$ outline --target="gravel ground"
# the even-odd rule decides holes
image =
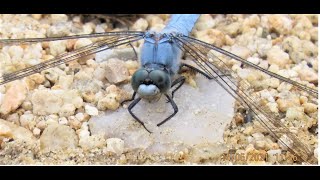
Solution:
[[[225,127],[222,144],[199,145],[192,147],[188,146],[175,151],[151,154],[143,149],[128,149],[124,140],[119,137],[107,137],[103,134],[92,134],[89,126],[91,118],[107,111],[114,111],[121,108],[119,102],[130,97],[131,93],[122,87],[130,82],[131,76],[138,67],[138,63],[134,60],[135,56],[129,47],[122,47],[117,51],[109,54],[110,61],[104,61],[106,54],[99,54],[80,59],[71,63],[46,70],[23,79],[0,86],[0,164],[260,164],[295,164],[293,156],[283,147],[256,121],[245,123],[244,108],[236,104],[232,121]],[[313,87],[318,87],[318,15],[202,15],[192,33],[194,37],[232,52],[249,61],[276,73]],[[0,39],[42,37],[56,37],[77,34],[122,30],[162,30],[170,15],[144,15],[116,20],[112,18],[71,15],[0,15]],[[318,106],[317,101],[304,92],[297,91],[273,78],[268,78],[253,70],[240,68],[241,64],[231,60],[230,65],[241,77],[249,82],[271,113],[278,113],[283,117],[281,121],[314,151],[314,156],[318,158]],[[0,45],[0,74],[11,72],[48,60],[59,54],[90,44],[99,38],[93,38],[28,44]],[[233,162],[222,158],[231,149],[237,149],[235,153],[242,154],[253,153],[278,157]],[[198,86],[192,74],[188,74],[188,85]],[[141,42],[133,43],[138,52]],[[128,59],[120,62],[120,57]]]

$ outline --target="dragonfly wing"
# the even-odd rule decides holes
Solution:
[[[111,32],[107,33],[101,33],[85,35],[68,36],[64,37],[50,38],[40,38],[20,39],[16,39],[0,40],[0,44],[15,43],[34,43],[39,42],[60,40],[80,38],[105,37],[101,40],[99,40],[94,43],[84,46],[73,51],[61,54],[52,59],[20,70],[14,72],[6,73],[1,74],[0,81],[0,85],[40,72],[46,69],[58,66],[59,65],[76,60],[82,57],[88,56],[105,50],[110,49],[133,42],[137,41],[143,38],[143,33],[139,32]]]
[[[227,63],[228,59],[235,59],[242,62],[255,69],[265,73],[273,77],[290,84],[306,92],[313,97],[317,97],[318,95],[316,89],[312,88],[276,74],[269,74],[270,72],[237,56],[220,48],[186,36],[175,36],[175,40],[182,50],[191,56],[193,61],[197,64],[200,69],[213,79],[241,104],[251,110],[255,116],[255,117],[268,131],[275,138],[283,145],[287,147],[290,152],[298,157],[302,161],[312,163],[318,162],[313,155],[313,151],[307,146],[293,133],[289,129],[289,128],[280,121],[282,119],[280,115],[273,112],[262,103],[260,93],[255,93],[248,81],[240,77]],[[282,140],[285,138],[290,140]],[[232,75],[228,76],[225,75]]]

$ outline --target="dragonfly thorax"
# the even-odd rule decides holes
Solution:
[[[145,40],[141,49],[140,60],[142,67],[149,66],[147,65],[154,64],[159,64],[164,65],[169,72],[171,76],[176,74],[178,72],[179,66],[179,61],[181,57],[181,51],[175,42],[173,41],[174,35],[169,33],[159,33],[147,32],[144,38],[144,40]]]
[[[148,99],[152,99],[158,96],[163,93],[165,93],[170,89],[171,85],[171,79],[170,75],[166,70],[158,68],[139,68],[133,75],[131,80],[131,84],[134,91],[138,93],[142,98]]]

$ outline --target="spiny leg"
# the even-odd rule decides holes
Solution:
[[[180,83],[172,92],[172,100],[174,96],[174,94],[185,82],[186,78],[183,76],[182,76],[180,77],[174,81],[171,87],[172,87],[177,84]]]
[[[137,104],[138,104],[138,102],[142,99],[140,97],[136,99],[129,105],[128,110],[132,117],[136,120],[150,133],[152,132],[148,130],[145,126],[143,122],[135,115],[134,115],[132,111],[131,111],[133,107]]]
[[[136,51],[132,44],[130,42],[129,44],[133,50],[135,54],[136,59],[134,60],[138,60],[138,56]]]
[[[165,96],[166,96],[168,100],[171,104],[174,110],[174,113],[172,114],[164,120],[156,125],[158,126],[158,127],[165,123],[166,122],[170,119],[178,112],[178,108],[174,101],[173,100],[169,95],[165,94]]]
[[[186,79],[184,76],[182,76],[180,77],[174,81],[173,82],[171,86],[171,88],[175,86],[176,84],[180,83],[172,92],[172,98],[174,97],[174,93],[183,85]],[[216,76],[212,78],[212,77],[209,76],[200,70],[190,65],[182,63],[180,66],[180,70],[183,66],[185,66],[196,72],[201,74],[207,78],[210,79],[217,78]],[[227,75],[222,74],[224,75],[219,75],[222,76],[230,76],[230,74],[225,74]],[[168,100],[167,102],[169,102]]]
[[[134,100],[136,93],[137,92],[134,92],[131,98],[132,99],[125,100],[120,103],[121,105],[121,106],[126,102],[128,102]]]
[[[174,80],[171,86],[171,88],[175,86],[176,84],[180,83],[172,92],[171,94],[173,95],[171,96],[173,100],[174,94],[185,82],[185,78],[186,79],[184,76],[180,76],[178,79]],[[165,101],[168,103],[169,101],[170,100]]]

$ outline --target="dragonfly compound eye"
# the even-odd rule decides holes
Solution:
[[[139,89],[140,84],[144,84],[142,83],[148,78],[148,74],[150,74],[144,69],[140,69],[138,70],[132,75],[131,84],[134,91],[137,91],[138,87]]]
[[[160,92],[164,93],[165,92],[170,89],[171,85],[171,82],[170,75],[164,71],[160,70],[154,70],[150,72],[149,76],[152,82],[159,88]]]

